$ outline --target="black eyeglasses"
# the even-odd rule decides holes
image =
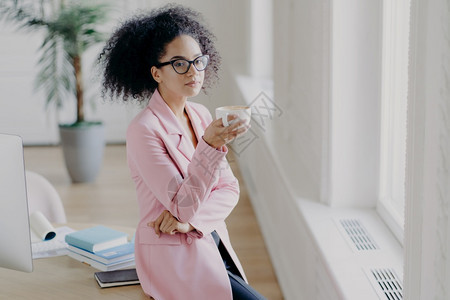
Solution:
[[[197,71],[201,71],[205,70],[208,64],[209,60],[209,55],[203,55],[198,57],[191,61],[189,61],[185,59],[176,59],[171,61],[160,63],[155,65],[156,68],[159,68],[163,66],[171,64],[175,72],[179,74],[184,74],[188,72],[192,63],[193,67],[194,66]]]

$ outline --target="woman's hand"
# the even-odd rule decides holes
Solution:
[[[156,234],[159,237],[161,233],[164,233],[172,235],[176,233],[176,232],[185,233],[192,231],[195,228],[191,224],[187,223],[180,223],[168,210],[164,210],[158,218],[154,221],[148,223],[147,225],[154,228]]]
[[[212,122],[205,130],[203,137],[204,141],[212,147],[217,149],[232,141],[237,137],[245,133],[250,127],[250,125],[245,125],[245,120],[238,121],[226,127],[223,126],[222,119],[217,119]],[[237,116],[233,115],[228,115],[228,122],[232,121],[238,118]],[[237,128],[241,126],[241,128]]]

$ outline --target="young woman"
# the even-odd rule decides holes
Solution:
[[[132,178],[135,182],[140,213],[140,221],[136,230],[135,247],[136,268],[144,292],[158,300],[169,299],[265,299],[248,285],[243,269],[231,245],[224,221],[238,202],[239,186],[226,160],[227,149],[226,144],[249,129],[241,120],[225,128],[220,120],[213,120],[205,106],[186,100],[212,84],[217,79],[220,57],[214,45],[214,35],[202,24],[199,14],[181,6],[170,5],[154,11],[147,15],[137,16],[126,22],[115,32],[107,43],[100,57],[104,66],[103,93],[128,101],[133,98],[142,101],[150,100],[147,107],[134,118],[127,131],[127,156]],[[230,121],[236,118],[230,115]]]

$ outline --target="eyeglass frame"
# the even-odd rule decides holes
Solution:
[[[159,69],[160,68],[167,65],[171,64],[174,71],[178,74],[182,75],[188,73],[192,64],[196,70],[200,72],[205,70],[207,66],[209,63],[209,55],[202,55],[200,56],[199,56],[193,60],[190,61],[182,58],[173,59],[173,60],[161,63],[156,64],[155,67]],[[189,65],[186,71],[182,73],[180,73],[178,72],[173,64],[177,61],[178,61],[181,60],[185,61],[189,63]],[[195,66],[194,62],[202,57],[206,57],[207,58],[207,62],[205,68],[201,70],[197,70],[199,69]]]

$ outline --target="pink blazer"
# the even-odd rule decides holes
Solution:
[[[224,221],[238,202],[239,194],[239,186],[225,158],[227,150],[224,146],[222,151],[211,148],[202,138],[205,129],[213,119],[208,110],[203,105],[187,101],[186,108],[199,144],[195,149],[183,128],[156,89],[148,106],[133,119],[127,131],[127,158],[132,177],[136,186],[140,217],[135,239],[135,255],[137,272],[144,292],[158,300],[201,299],[216,299],[231,300],[232,296],[228,275],[217,247],[210,233],[216,230],[241,274],[246,279],[241,265],[230,243],[228,232]],[[187,234],[178,233],[174,235],[162,234],[159,238],[147,223],[156,219],[166,208],[181,222],[189,222],[197,229]]]

